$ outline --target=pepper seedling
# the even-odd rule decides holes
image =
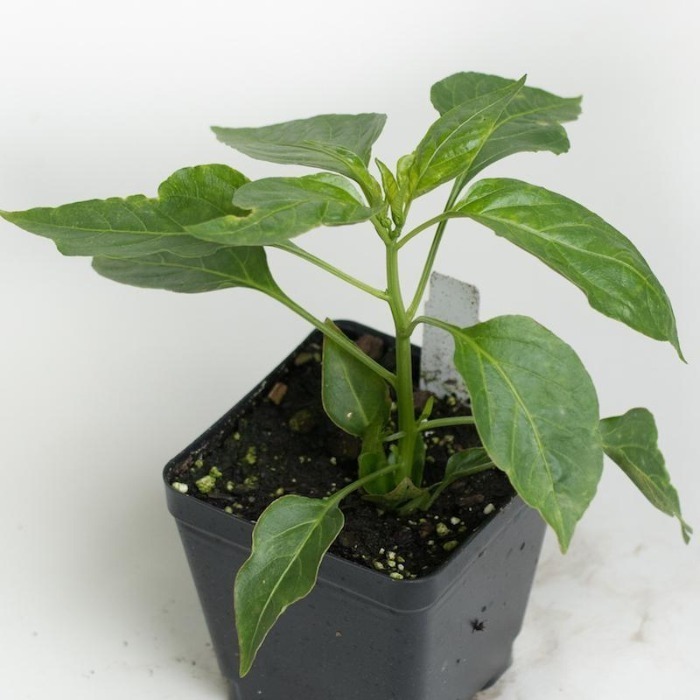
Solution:
[[[52,239],[63,254],[92,256],[95,271],[123,284],[193,293],[243,286],[264,292],[307,320],[324,335],[322,399],[327,414],[341,429],[361,439],[357,480],[324,499],[284,494],[265,510],[254,528],[252,553],[237,575],[234,597],[242,676],[248,672],[266,635],[283,611],[313,589],[322,557],[343,527],[342,499],[360,488],[386,509],[427,510],[450,482],[487,469],[502,469],[522,499],[538,511],[556,533],[563,552],[568,548],[575,526],[595,494],[606,454],[618,464],[654,506],[679,520],[686,542],[691,535],[659,450],[653,414],[641,407],[601,421],[595,387],[577,355],[564,341],[529,317],[506,314],[464,329],[418,312],[449,219],[472,219],[537,258],[581,289],[594,309],[651,338],[669,342],[682,358],[673,310],[663,288],[634,244],[609,224],[579,204],[552,191],[515,179],[489,178],[471,182],[487,166],[507,156],[526,151],[566,152],[570,146],[563,124],[579,117],[581,99],[560,97],[513,80],[475,73],[459,73],[434,84],[430,99],[440,115],[417,146],[392,169],[377,159],[375,175],[370,171],[371,149],[386,123],[384,114],[329,114],[257,128],[213,128],[219,140],[247,156],[275,163],[307,166],[322,172],[298,177],[275,176],[252,181],[225,164],[181,168],[161,184],[155,199],[139,195],[0,214],[27,231]],[[396,370],[391,372],[370,358],[333,325],[300,306],[276,282],[267,264],[265,247],[273,247],[309,262],[385,303],[393,319],[396,341]],[[471,396],[472,414],[462,418],[430,419],[430,406],[416,419],[413,401],[411,336],[422,323],[450,332],[455,344],[454,362]],[[386,287],[379,289],[320,259],[291,240],[319,226],[372,224],[386,257]],[[440,484],[424,484],[425,432],[461,423],[474,423],[483,445],[451,456]],[[400,281],[399,256],[413,240],[431,230],[433,237],[416,289],[407,297]],[[408,226],[413,201],[451,181],[452,188],[443,211],[427,221]],[[397,407],[397,429],[389,429],[392,398]]]

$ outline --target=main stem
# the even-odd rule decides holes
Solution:
[[[402,297],[399,273],[398,256],[399,245],[394,241],[389,241],[386,248],[387,286],[390,307],[395,326],[396,346],[396,387],[398,422],[398,432],[402,435],[398,442],[398,456],[400,463],[397,478],[397,484],[407,477],[419,486],[422,479],[422,464],[416,464],[414,458],[418,431],[414,414],[413,391],[413,376],[411,342],[412,319],[407,313]]]

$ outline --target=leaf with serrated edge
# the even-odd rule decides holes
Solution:
[[[272,277],[263,247],[236,247],[221,249],[200,258],[182,258],[169,253],[160,253],[134,258],[95,257],[93,261],[93,268],[101,275],[115,281],[133,286],[160,289],[184,293],[200,293],[235,287],[253,288],[278,298],[282,293]]]
[[[569,142],[567,134],[561,123],[576,120],[580,113],[581,97],[563,98],[539,89],[525,86],[506,106],[493,133],[477,155],[470,167],[460,178],[464,184],[487,166],[507,156],[521,152],[549,151],[559,155],[569,150]],[[512,81],[501,77],[471,72],[454,74],[433,85],[431,92],[431,101],[440,114],[444,114],[462,103],[508,86]]]
[[[598,401],[592,381],[575,352],[563,341],[531,319],[523,316],[502,316],[467,328],[450,328],[455,342],[455,365],[464,379],[471,398],[473,415],[482,443],[495,465],[506,473],[514,487],[524,501],[538,510],[555,531],[563,551],[567,549],[577,522],[594,496],[603,467],[603,455],[598,428]]]
[[[313,499],[292,494],[276,500],[263,512],[254,528],[251,554],[236,576],[234,592],[234,604],[240,655],[240,675],[245,676],[251,668],[256,654],[270,629],[288,606],[306,596],[315,584],[322,558],[341,530],[345,521],[336,501]]]
[[[252,182],[240,188],[234,195],[233,203],[247,212],[245,216],[230,216],[188,227],[189,233],[201,239],[230,246],[273,245],[283,242],[320,226],[333,226],[353,224],[369,220],[376,211],[359,202],[359,196],[349,181],[341,176],[328,173],[323,173],[296,178],[267,178]]]
[[[351,355],[326,335],[323,348],[322,383],[322,400],[325,411],[334,423],[343,430],[355,436],[362,437],[372,428],[383,428],[390,416],[391,404],[388,384],[364,364]]]
[[[160,185],[157,198],[148,198],[142,195],[79,202],[52,208],[39,208],[18,212],[0,212],[1,216],[28,231],[52,239],[61,253],[68,255],[109,255],[123,257],[167,252],[183,256],[199,257],[211,253],[219,247],[190,236],[187,229],[198,224],[223,218],[244,216],[246,212],[232,203],[235,192],[249,180],[240,173],[227,166],[214,164],[184,168],[177,171]]]
[[[414,196],[417,197],[454,178],[469,170],[484,145],[492,135],[504,110],[522,87],[525,79],[510,84],[506,87],[457,105],[433,123],[416,149],[411,178]]]
[[[367,113],[354,115],[333,114],[323,115],[255,128],[234,128],[212,127],[213,131],[221,142],[255,159],[284,164],[297,164],[337,172],[353,178],[353,170],[345,158],[324,148],[326,146],[343,148],[356,155],[365,166],[369,163],[372,146],[380,134],[386,121],[386,114]]]
[[[653,415],[646,408],[633,408],[623,415],[607,418],[600,421],[600,429],[604,451],[624,472],[638,488],[651,504],[664,513],[678,519],[685,542],[689,542],[692,529],[683,519],[678,495],[670,480],[670,476],[665,466],[665,460],[657,445],[658,433]]]
[[[470,217],[492,229],[495,233],[537,257],[581,289],[594,309],[654,339],[670,341],[681,357],[675,318],[668,296],[640,253],[626,237],[598,216],[572,200],[543,188],[513,179],[486,179],[477,182],[454,208],[455,215]]]

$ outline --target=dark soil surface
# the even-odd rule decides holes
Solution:
[[[321,405],[321,340],[313,339],[301,347],[290,364],[268,386],[222,435],[221,441],[192,456],[170,475],[177,488],[230,512],[254,522],[275,498],[291,493],[317,498],[327,496],[356,479],[359,440],[342,432],[326,416]],[[347,523],[330,551],[337,555],[398,578],[410,579],[426,575],[441,565],[463,541],[509,502],[515,493],[504,474],[493,469],[456,482],[443,493],[429,512],[417,511],[404,517],[381,509],[355,492],[340,505]],[[460,426],[424,434],[427,448],[425,486],[440,480],[450,454],[480,444],[473,426]],[[374,338],[358,338],[360,345],[383,365],[393,370],[393,348]],[[436,402],[431,418],[464,415],[470,411],[450,397]],[[427,398],[420,391],[416,396],[417,414]]]

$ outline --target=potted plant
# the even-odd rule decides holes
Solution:
[[[414,150],[391,168],[376,159],[377,177],[370,172],[371,148],[384,127],[384,114],[325,115],[257,128],[214,128],[219,140],[252,158],[310,167],[322,172],[300,177],[275,176],[253,181],[224,164],[180,169],[161,184],[156,199],[139,195],[0,214],[23,229],[52,239],[64,255],[91,255],[96,272],[121,283],[191,293],[241,286],[261,290],[310,322],[316,332],[262,384],[167,467],[169,507],[177,517],[224,673],[234,681],[232,697],[298,697],[464,700],[497,677],[509,664],[511,644],[520,626],[541,541],[543,520],[553,528],[565,552],[577,523],[596,492],[605,453],[622,468],[654,506],[679,520],[685,541],[691,536],[658,448],[653,416],[643,407],[601,421],[593,382],[572,348],[528,316],[501,316],[466,328],[418,312],[447,223],[452,218],[472,218],[539,259],[583,290],[593,308],[656,340],[668,341],[682,358],[671,301],[637,249],[616,229],[577,203],[551,191],[515,179],[473,179],[491,163],[523,150],[564,153],[570,145],[562,124],[578,117],[581,99],[559,97],[516,81],[475,73],[459,73],[434,85],[430,97],[440,115]],[[394,325],[393,338],[315,317],[279,288],[267,264],[265,247],[274,247],[299,257],[388,304]],[[292,239],[314,228],[370,222],[386,257],[386,288],[376,289],[298,246]],[[375,518],[363,532],[399,524],[449,561],[432,573],[388,544],[358,558],[363,567],[327,554],[354,508]],[[410,338],[421,324],[439,328],[454,340],[454,364],[469,391],[470,406],[415,393],[417,351]],[[342,466],[337,481],[327,485],[325,471],[316,471],[320,483],[291,494],[282,459],[242,435],[261,406],[284,428],[261,428],[266,435],[283,435],[281,448],[297,467],[314,461],[303,452],[329,447],[326,465]],[[416,289],[407,297],[400,281],[399,254],[415,238],[434,228],[433,241]],[[427,221],[409,224],[412,201],[446,183],[454,183],[443,211]],[[326,419],[308,402],[289,415],[287,394],[299,374],[318,387]],[[455,514],[446,521],[434,513],[449,496],[488,521],[474,532]],[[508,482],[498,507],[469,485],[488,478]],[[345,551],[357,550],[362,543],[346,536]],[[235,575],[235,606],[228,594]],[[269,492],[275,472],[279,487]],[[290,436],[305,447],[291,447]]]

